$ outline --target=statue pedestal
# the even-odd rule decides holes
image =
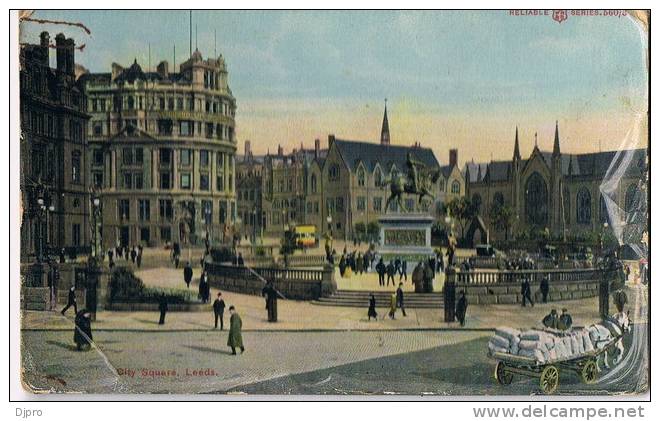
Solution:
[[[377,251],[386,263],[399,257],[408,262],[407,266],[408,272],[412,272],[417,262],[422,260],[426,261],[430,257],[435,254],[431,245],[431,230],[434,220],[432,216],[425,214],[405,213],[407,214],[392,214],[384,215],[379,218],[380,229],[379,244]]]

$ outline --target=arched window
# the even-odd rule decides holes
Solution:
[[[376,168],[376,169],[374,172],[374,186],[376,187],[380,187],[382,183],[382,173],[380,169],[381,168]]]
[[[528,224],[536,226],[545,227],[548,221],[548,192],[546,183],[542,176],[538,172],[534,172],[527,180],[525,187],[525,213]]]
[[[399,173],[399,172],[396,166],[394,165],[393,164],[390,170],[390,178],[392,178],[396,177]]]
[[[128,109],[130,110],[134,109],[134,98],[130,96],[129,96],[127,101]]]
[[[480,213],[482,202],[481,196],[477,193],[474,193],[472,197],[472,203],[476,212],[476,213]]]
[[[357,174],[358,184],[359,187],[364,187],[365,185],[365,173],[364,168],[360,167],[358,170]]]
[[[312,193],[316,193],[317,191],[317,179],[315,174],[312,174],[311,179],[311,189]]]
[[[330,180],[335,181],[339,179],[340,175],[340,170],[339,165],[335,164],[334,164],[330,166],[329,171],[329,178]]]
[[[636,184],[630,184],[626,190],[625,197],[625,212],[634,212],[635,208],[640,200],[639,195],[639,190]]]
[[[583,187],[578,191],[576,199],[576,222],[580,224],[587,224],[591,223],[591,196],[587,188]]]
[[[456,180],[452,182],[451,188],[451,192],[454,194],[460,194],[460,183]]]

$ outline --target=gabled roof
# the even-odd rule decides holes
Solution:
[[[511,167],[512,163],[509,161],[494,161],[488,164],[487,173],[484,177],[491,181],[503,181],[508,180],[509,176],[511,172]]]
[[[413,158],[423,163],[428,167],[433,168],[438,168],[439,164],[433,152],[430,148],[391,145],[384,145],[370,142],[335,139],[334,142],[344,160],[351,171],[354,171],[361,161],[368,171],[373,172],[377,163],[379,163],[382,169],[390,169],[393,163],[400,171],[406,166],[407,152],[411,152]]]

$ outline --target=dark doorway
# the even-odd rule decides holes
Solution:
[[[125,226],[121,227],[120,228],[120,244],[122,247],[130,245],[129,244],[130,239],[129,236],[129,227]]]

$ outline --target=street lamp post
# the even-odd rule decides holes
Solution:
[[[256,208],[252,210],[252,219],[253,231],[253,235],[252,242],[253,246],[256,245],[257,231],[257,213]]]
[[[93,257],[98,257],[98,225],[100,209],[100,203],[101,205],[100,199],[96,192],[92,192],[92,207],[93,229],[93,246],[92,250],[93,254]]]

